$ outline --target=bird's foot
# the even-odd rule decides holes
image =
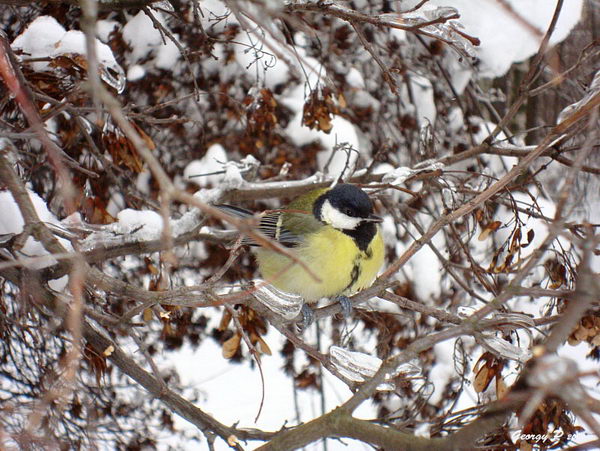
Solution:
[[[314,313],[313,309],[306,304],[303,304],[301,310],[301,314],[302,312],[303,319],[300,325],[301,329],[302,330],[306,330],[314,321]]]
[[[344,318],[349,318],[351,315],[353,310],[353,306],[351,301],[350,300],[347,296],[342,295],[337,298],[337,300],[340,304],[340,305]]]
[[[303,317],[302,322],[297,324],[298,328],[298,332],[305,331],[315,320],[314,310],[306,303],[302,305],[301,312]],[[351,300],[346,296],[343,295],[336,298],[337,302],[339,302],[341,309],[344,318],[348,318],[352,315],[353,307]]]

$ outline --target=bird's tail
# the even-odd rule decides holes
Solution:
[[[235,217],[245,219],[254,216],[254,213],[248,210],[238,207],[226,204],[217,204],[213,206],[222,211]]]

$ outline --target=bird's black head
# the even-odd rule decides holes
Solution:
[[[346,184],[339,184],[326,193],[326,196],[334,208],[348,216],[359,218],[367,218],[373,213],[373,209],[371,201],[367,194],[361,189],[354,185]]]
[[[337,229],[344,230],[355,230],[363,223],[381,222],[381,219],[373,214],[373,207],[370,199],[366,193],[355,185],[345,184],[339,184],[319,197],[315,203],[314,208],[314,214],[317,219]]]

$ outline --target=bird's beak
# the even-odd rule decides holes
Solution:
[[[379,223],[383,222],[383,219],[381,217],[374,215],[370,215],[369,217],[364,219],[365,221],[370,222]]]

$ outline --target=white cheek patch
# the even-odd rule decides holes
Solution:
[[[361,218],[357,218],[349,216],[343,213],[336,209],[330,204],[329,200],[325,200],[322,206],[321,213],[321,219],[326,223],[337,229],[348,230],[353,230],[357,228],[361,221]]]

